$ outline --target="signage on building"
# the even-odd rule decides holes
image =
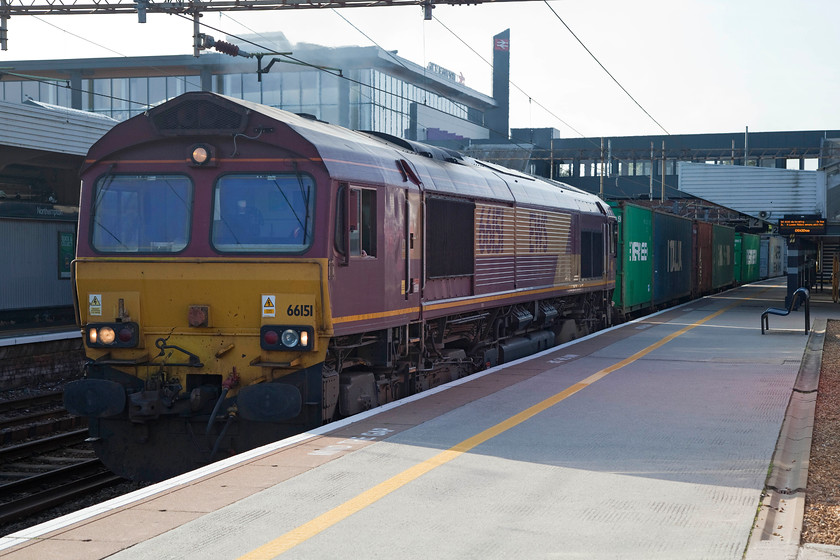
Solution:
[[[432,72],[442,76],[453,81],[457,81],[458,77],[454,72],[434,63],[428,62],[427,69]]]
[[[59,279],[71,279],[71,264],[75,254],[75,233],[71,232],[58,232],[58,275]]]
[[[825,219],[818,215],[784,215],[779,222],[779,233],[782,235],[807,234],[813,234],[820,235],[825,234],[826,226]]]
[[[78,219],[78,207],[67,206],[42,203],[36,203],[16,201],[0,201],[0,217],[49,220],[50,221],[61,221],[76,222]]]

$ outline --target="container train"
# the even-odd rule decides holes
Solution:
[[[450,151],[375,133],[354,132],[310,118],[207,92],[190,92],[117,125],[92,146],[82,169],[77,251],[72,267],[77,313],[87,356],[85,376],[65,388],[66,409],[89,418],[90,440],[101,459],[114,472],[130,479],[158,480],[524,356],[611,324],[615,275],[617,219],[605,201],[570,186],[536,178]]]
[[[782,275],[786,258],[786,246],[782,237],[738,232],[734,228],[692,219],[622,201],[609,203],[618,219],[617,238],[616,286],[613,298],[615,320],[618,321],[687,300],[718,292],[733,286]]]
[[[101,459],[113,472],[134,480],[158,480],[533,353],[610,325],[613,321],[733,286],[737,262],[744,282],[753,280],[755,236],[627,203],[610,203],[565,184],[535,178],[447,150],[376,133],[354,132],[307,117],[207,92],[190,92],[115,126],[91,148],[83,168],[76,257],[72,269],[77,315],[87,355],[84,378],[67,385],[64,404],[72,412],[89,418],[90,440]]]

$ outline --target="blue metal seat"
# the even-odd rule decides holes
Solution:
[[[798,298],[803,299],[805,306],[805,332],[808,333],[810,329],[810,294],[807,288],[802,287],[797,289],[790,298],[790,302],[787,308],[776,308],[774,307],[768,308],[761,314],[761,330],[762,336],[769,327],[769,314],[783,316],[788,316],[796,305]]]

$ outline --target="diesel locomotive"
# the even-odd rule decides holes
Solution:
[[[191,91],[117,125],[92,146],[83,167],[77,253],[72,266],[77,315],[87,356],[85,376],[64,391],[67,410],[89,418],[90,439],[102,461],[114,472],[135,480],[159,480],[527,355],[609,325],[616,270],[616,219],[610,207],[596,197],[567,185],[529,176],[448,150],[377,133],[352,131],[308,117],[208,92]]]

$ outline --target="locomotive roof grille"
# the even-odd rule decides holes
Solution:
[[[387,141],[397,145],[406,150],[429,158],[444,161],[451,163],[463,163],[463,155],[459,152],[443,147],[434,146],[415,141],[405,139],[383,132],[368,130],[362,130],[361,132]]]
[[[246,125],[248,109],[227,103],[221,103],[206,99],[186,99],[181,103],[154,108],[148,112],[148,116],[159,133],[163,135],[186,135],[216,133],[240,133],[244,131]]]

